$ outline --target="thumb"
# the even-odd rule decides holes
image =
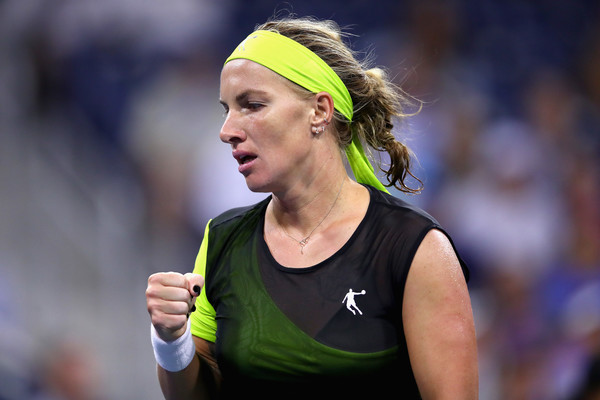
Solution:
[[[204,279],[202,275],[191,273],[185,273],[184,277],[187,283],[187,288],[190,293],[192,297],[196,297],[200,294],[202,289],[204,285]]]

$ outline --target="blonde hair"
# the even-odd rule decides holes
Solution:
[[[333,69],[346,86],[352,99],[354,111],[353,121],[349,122],[342,114],[335,110],[334,119],[340,147],[345,148],[352,140],[352,133],[356,134],[362,142],[379,152],[387,152],[390,159],[389,168],[379,168],[386,173],[389,187],[393,186],[405,193],[418,193],[422,188],[422,182],[410,171],[411,153],[405,144],[397,140],[392,132],[394,119],[402,122],[408,115],[403,112],[404,106],[410,104],[408,96],[388,79],[386,72],[380,68],[370,68],[367,60],[359,61],[354,52],[343,42],[345,35],[335,21],[319,20],[310,17],[298,18],[287,18],[270,20],[258,26],[257,30],[271,30],[295,40],[315,53]],[[408,175],[414,178],[420,185],[416,188],[408,187],[406,181]]]

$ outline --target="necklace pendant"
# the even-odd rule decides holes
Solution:
[[[344,185],[345,179],[343,179],[341,184],[333,203],[325,215],[317,225],[310,232],[307,237],[299,241],[293,236],[288,233],[285,229],[286,228],[279,223],[279,227],[283,232],[283,233],[296,242],[300,245],[301,249],[301,254],[304,254],[303,251],[304,248],[307,244],[313,232],[319,227],[332,211],[341,193],[342,189]]]
[[[304,248],[308,242],[309,238],[310,237],[307,237],[298,242],[301,247],[301,254],[304,254],[303,251]]]

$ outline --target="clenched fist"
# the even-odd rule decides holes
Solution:
[[[189,273],[184,275],[176,272],[166,272],[164,273],[155,273],[149,277],[146,292],[147,307],[153,325],[161,339],[167,342],[175,340],[184,334],[186,329],[187,321],[189,314],[195,310],[194,303],[204,284],[204,278],[200,275]]]

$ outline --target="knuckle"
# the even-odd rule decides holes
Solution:
[[[151,275],[150,275],[148,279],[148,284],[154,283],[160,280],[162,273],[155,273]]]
[[[153,315],[153,317],[159,313],[159,308],[156,303],[156,302],[151,299],[148,299],[147,302],[147,310],[152,317]]]
[[[156,289],[153,285],[149,285],[146,289],[145,294],[147,299],[153,298],[157,297]]]

